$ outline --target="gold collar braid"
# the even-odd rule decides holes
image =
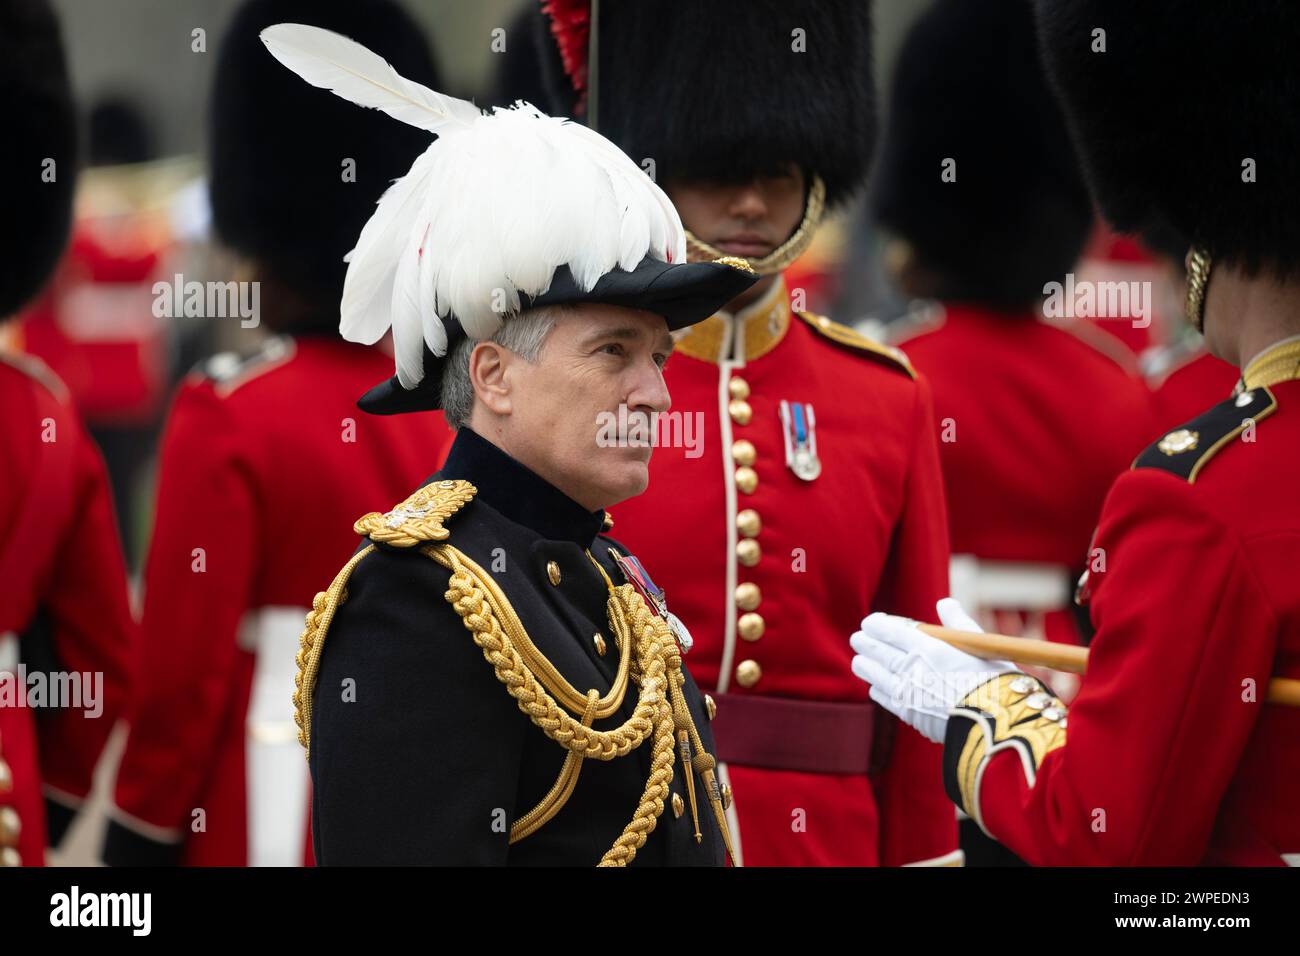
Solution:
[[[1300,378],[1300,338],[1279,343],[1265,351],[1252,361],[1244,371],[1241,378],[1245,390],[1271,386],[1284,381]]]
[[[803,218],[794,233],[776,249],[761,259],[747,261],[752,270],[764,276],[780,273],[790,266],[810,246],[825,211],[826,187],[820,176],[814,174]],[[720,258],[727,258],[729,254],[702,240],[686,229],[687,251],[688,261],[715,261]]]
[[[632,819],[598,865],[624,866],[630,863],[656,825],[670,791],[675,747],[680,753],[690,795],[697,843],[701,838],[696,810],[693,774],[699,774],[719,826],[728,856],[735,860],[715,772],[716,759],[706,751],[685,702],[680,650],[662,618],[652,613],[630,583],[616,587],[608,580],[607,618],[621,650],[619,673],[609,693],[600,699],[594,690],[583,694],[567,682],[533,644],[499,585],[479,566],[451,544],[426,544],[419,550],[452,573],[445,596],[522,712],[551,739],[569,751],[557,780],[539,804],[511,825],[510,844],[528,837],[557,814],[574,790],[583,758],[610,760],[627,754],[652,738],[651,772]],[[317,595],[301,638],[294,701],[300,741],[309,754],[312,700],[326,630],[340,601],[346,599],[346,581],[358,562],[374,548],[373,544],[349,560],[326,592]],[[608,732],[591,729],[593,720],[614,714],[621,706],[629,681],[639,684],[638,702],[631,718]]]

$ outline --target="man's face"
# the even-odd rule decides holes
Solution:
[[[664,318],[650,312],[600,304],[580,304],[559,318],[546,338],[535,364],[512,356],[507,372],[510,389],[509,440],[516,458],[593,512],[642,493],[648,485],[648,466],[651,450],[648,441],[609,441],[610,437],[625,439],[617,424],[667,410],[671,402],[662,371],[673,344]],[[620,405],[636,415],[620,414]]]
[[[793,162],[783,169],[740,183],[722,183],[703,181],[670,181],[665,188],[678,211],[686,228],[697,237],[729,254],[749,259],[759,259],[769,254],[789,238],[802,219],[804,206],[805,178],[800,168]]]

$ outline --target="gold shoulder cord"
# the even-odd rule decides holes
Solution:
[[[449,534],[441,524],[477,493],[469,482],[447,481],[428,486],[387,514],[371,513],[356,522],[356,531],[404,548],[419,543],[421,552],[451,572],[446,598],[521,711],[551,739],[569,751],[557,780],[539,804],[513,823],[508,841],[513,844],[534,833],[560,811],[574,790],[583,759],[611,760],[629,754],[648,739],[652,740],[651,773],[632,819],[599,864],[622,867],[633,859],[662,815],[672,779],[675,736],[686,772],[695,816],[693,771],[701,776],[729,856],[735,859],[714,771],[716,760],[706,752],[684,700],[680,650],[662,618],[652,613],[631,584],[616,586],[588,553],[609,587],[607,617],[621,651],[616,681],[603,698],[593,689],[584,694],[569,684],[532,642],[508,600],[491,576],[460,550],[445,541]],[[338,604],[346,598],[346,582],[357,563],[375,548],[373,544],[353,557],[326,591],[316,596],[301,639],[294,702],[300,742],[310,753],[311,700],[325,634]],[[630,719],[608,732],[591,729],[593,721],[611,716],[620,709],[630,681],[639,685],[637,705]],[[702,840],[696,816],[695,838]]]

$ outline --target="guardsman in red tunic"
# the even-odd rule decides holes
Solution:
[[[1074,644],[1087,641],[1072,600],[1106,491],[1153,436],[1149,397],[1132,352],[1086,317],[1045,317],[1044,296],[1074,268],[1093,224],[1093,205],[1039,57],[1032,8],[1019,0],[988,5],[941,0],[917,21],[902,47],[893,78],[891,107],[872,187],[872,212],[890,238],[885,259],[906,295],[935,301],[889,329],[912,362],[933,384],[952,551],[950,589],[984,627],[1002,633]],[[1009,862],[969,819],[961,821],[962,843],[968,866]],[[1077,689],[1077,677],[1051,674],[1054,689],[1067,698]]]
[[[162,447],[155,527],[146,569],[140,670],[127,747],[120,768],[105,857],[111,864],[296,865],[308,859],[309,778],[297,744],[291,700],[298,640],[311,598],[353,549],[352,523],[365,509],[386,508],[424,478],[451,439],[439,413],[379,419],[359,413],[354,399],[391,369],[391,357],[380,350],[341,341],[336,332],[346,253],[390,180],[400,175],[424,137],[306,86],[267,55],[258,33],[283,19],[318,24],[372,41],[408,75],[429,79],[433,69],[423,35],[395,4],[254,1],[240,11],[222,45],[215,86],[211,191],[217,232],[252,262],[260,285],[260,322],[276,333],[249,358],[226,353],[210,359],[183,382],[171,410]],[[353,161],[356,181],[339,175]]]
[[[942,793],[938,749],[876,707],[850,673],[844,639],[867,607],[930,619],[935,595],[946,593],[947,533],[930,391],[901,354],[806,310],[805,290],[787,287],[781,275],[811,238],[823,211],[840,203],[865,177],[874,131],[867,8],[844,3],[680,3],[601,5],[596,126],[656,176],[681,213],[693,257],[744,257],[765,278],[680,339],[665,372],[674,406],[661,420],[648,494],[614,508],[615,533],[655,568],[670,609],[693,634],[692,672],[711,695],[723,780],[733,795],[730,824],[737,856],[746,865],[892,865],[959,860],[953,809]]]
[[[1032,9],[1023,2],[980,4],[941,0],[915,24],[902,49],[892,84],[892,102],[872,190],[873,215],[889,236],[886,258],[905,294],[936,301],[891,337],[933,384],[952,545],[951,587],[979,622],[1002,633],[1080,643],[1071,601],[1104,497],[1112,482],[1154,436],[1149,397],[1131,352],[1085,318],[1046,318],[1044,296],[1073,269],[1093,223],[1092,202],[1038,55]]]
[[[1080,590],[1095,629],[1086,678],[1069,711],[1035,680],[1005,662],[982,661],[924,634],[910,621],[872,614],[853,638],[855,672],[872,684],[872,697],[944,745],[947,792],[992,836],[1033,864],[1186,865],[1279,865],[1300,862],[1300,709],[1268,698],[1271,678],[1300,679],[1300,501],[1294,489],[1300,443],[1300,221],[1276,212],[1300,206],[1300,130],[1290,93],[1300,79],[1290,40],[1300,29],[1300,10],[1280,3],[1228,9],[1199,7],[1189,16],[1173,1],[1118,7],[1095,0],[1040,0],[1038,7],[1047,65],[1062,93],[1102,211],[1120,230],[1141,231],[1161,219],[1189,238],[1187,311],[1213,354],[1243,370],[1237,393],[1160,438],[1114,483],[1103,509],[1094,545],[1105,557]],[[1218,79],[1188,98],[1184,82],[1213,57]],[[975,629],[959,610],[945,602],[940,614],[950,626]],[[1196,141],[1175,156],[1163,147],[1193,128]],[[1096,55],[1097,29],[1105,30],[1108,53]],[[1272,175],[1250,175],[1254,163]]]
[[[94,766],[126,699],[130,649],[135,636],[123,560],[104,463],[79,418],[66,386],[36,358],[0,355],[0,665],[0,866],[43,864],[46,845],[57,845],[91,788]],[[76,117],[56,16],[44,0],[0,0],[0,89],[4,90],[2,122],[10,139],[0,155],[0,258],[0,321],[10,318],[41,289],[61,254],[68,236],[76,166]]]

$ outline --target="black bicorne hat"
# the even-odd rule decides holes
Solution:
[[[590,291],[582,291],[567,267],[557,269],[549,291],[524,303],[526,308],[566,304],[599,303],[649,311],[663,316],[670,331],[685,327],[708,317],[758,280],[754,274],[723,263],[669,264],[648,256],[632,271],[614,270],[601,277]],[[425,348],[425,376],[414,389],[403,388],[396,375],[368,391],[357,403],[362,410],[377,414],[391,414],[440,408],[445,361],[436,357]],[[448,322],[448,356],[466,335],[458,322]]]

